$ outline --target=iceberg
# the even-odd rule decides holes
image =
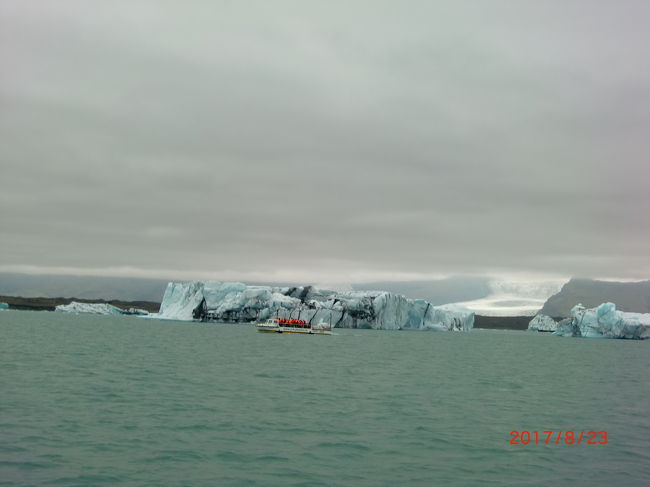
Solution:
[[[530,321],[528,327],[528,331],[550,332],[554,332],[557,330],[558,324],[554,319],[548,316],[542,314],[538,314]]]
[[[1,302],[0,303],[0,310],[2,310],[9,309],[9,305],[7,303]]]
[[[184,283],[170,282],[165,292],[159,313],[149,317],[185,321],[195,320],[240,323],[260,321],[273,317],[302,319],[314,324],[324,321],[337,328],[362,328],[392,330],[424,330],[469,331],[473,328],[474,313],[469,309],[456,305],[433,306],[425,300],[407,298],[403,296],[383,291],[348,291],[338,292],[309,286],[289,287],[251,286],[236,282],[209,281]]]
[[[59,312],[78,313],[84,313],[106,315],[119,315],[124,314],[123,310],[109,304],[103,303],[84,303],[73,301],[66,305],[59,305],[55,307],[55,311]]]
[[[159,311],[159,315],[168,319],[185,320],[192,320],[194,308],[197,308],[203,299],[203,287],[202,283],[179,283],[169,282],[163,297]]]
[[[588,309],[579,304],[571,308],[571,317],[559,323],[555,335],[564,336],[598,338],[639,339],[650,339],[650,314],[624,312],[616,310],[615,304],[607,302],[595,308]]]
[[[473,328],[474,318],[474,312],[463,306],[456,304],[447,304],[430,308],[432,313],[432,323],[424,326],[425,329],[460,331],[469,331]]]
[[[129,310],[125,310],[106,303],[84,303],[73,301],[66,305],[59,305],[55,307],[55,311],[60,312],[97,314],[102,315],[148,315],[149,313],[145,310],[134,308],[130,308]]]

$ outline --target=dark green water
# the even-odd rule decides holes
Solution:
[[[150,321],[135,318],[4,311],[0,313],[0,485],[284,486],[591,485],[650,485],[650,387],[648,381],[650,342],[558,338],[546,334],[476,330],[469,334],[343,330],[333,337],[258,334],[251,325],[224,325]],[[510,430],[594,430],[608,431],[608,445],[509,445]]]

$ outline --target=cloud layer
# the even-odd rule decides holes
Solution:
[[[0,1],[0,268],[106,269],[132,269],[135,274],[157,275],[163,272],[234,277],[247,275],[341,281],[461,273],[543,273],[597,277],[646,278],[650,275],[650,201],[647,133],[650,126],[650,65],[647,61],[649,3],[643,2],[548,1],[442,2],[227,2],[66,1],[45,3]]]

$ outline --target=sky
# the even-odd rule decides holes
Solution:
[[[277,281],[336,282],[424,279],[454,275],[571,276],[632,280],[650,278],[650,145],[650,64],[648,60],[650,3],[643,1],[334,1],[0,1],[0,271]]]

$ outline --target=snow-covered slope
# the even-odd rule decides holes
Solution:
[[[595,308],[588,309],[580,304],[573,307],[571,311],[571,318],[561,321],[555,334],[561,336],[635,339],[650,339],[650,314],[632,313],[617,311],[614,303],[604,303]]]
[[[247,286],[241,283],[211,281],[207,282],[178,283],[169,282],[158,317],[164,319],[184,320],[205,319],[222,322],[250,322],[274,317],[298,318],[315,323],[326,321],[339,328],[410,329],[469,331],[473,326],[474,312],[460,306],[448,305],[435,307],[423,300],[412,300],[396,294],[379,291],[350,291],[338,292],[311,287],[293,287]]]
[[[552,332],[556,331],[558,325],[556,321],[552,318],[546,315],[538,314],[530,322],[528,328],[529,331]]]

